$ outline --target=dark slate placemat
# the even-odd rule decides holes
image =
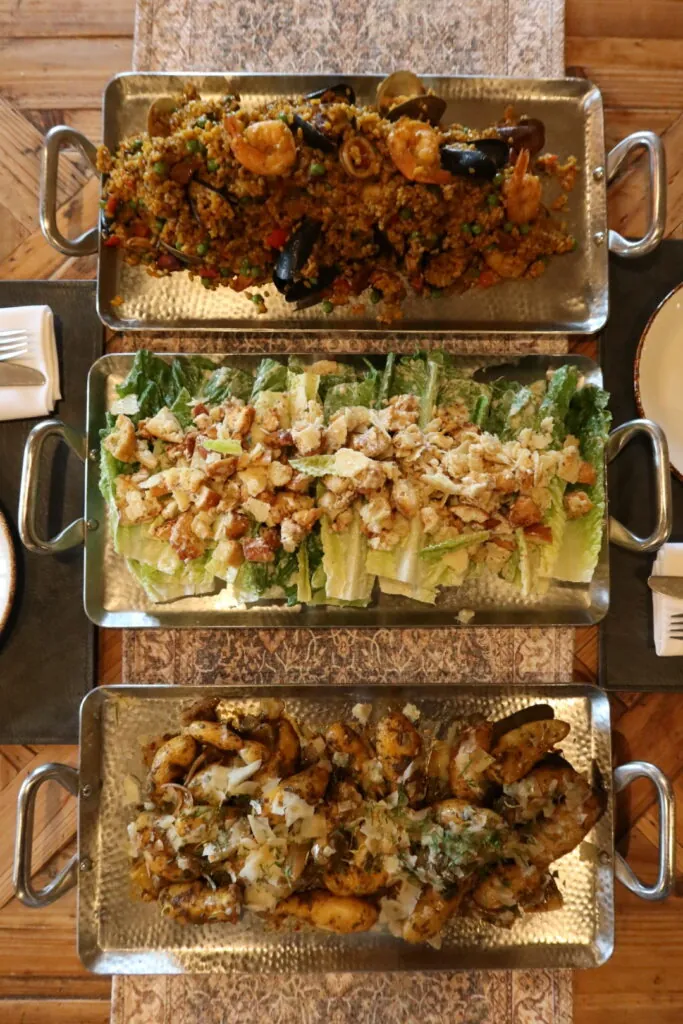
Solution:
[[[654,690],[683,687],[683,657],[657,657],[654,647],[651,594],[646,584],[655,555],[636,555],[612,545],[610,549],[611,594],[610,609],[602,628],[602,684],[608,689]],[[631,261],[612,258],[610,269],[610,318],[601,336],[602,362],[606,389],[610,391],[615,426],[639,415],[635,401],[633,379],[636,350],[647,321],[657,306],[683,278],[683,241],[665,241],[651,256]],[[649,445],[645,439],[635,438],[609,469],[610,512],[642,537],[652,530],[653,486]],[[671,541],[683,541],[683,484],[672,475],[674,524]]]
[[[94,683],[94,629],[83,611],[83,553],[80,547],[58,556],[29,554],[22,546],[17,529],[17,508],[24,445],[27,436],[39,419],[0,422],[0,505],[6,515],[14,541],[17,564],[17,593],[6,629],[0,638],[0,743],[78,743],[78,704]],[[0,281],[0,308],[24,305],[49,305],[54,313],[63,397],[52,414],[79,429],[85,428],[87,375],[93,361],[103,352],[103,329],[95,311],[95,283],[88,281]],[[83,514],[84,471],[81,461],[62,444],[46,446],[40,469],[38,524],[44,536],[54,535],[60,528]]]

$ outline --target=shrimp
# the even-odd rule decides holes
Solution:
[[[451,173],[441,167],[440,146],[440,137],[432,127],[420,121],[405,118],[401,118],[390,130],[387,137],[387,143],[390,155],[396,167],[406,178],[425,184],[445,185],[452,181]]]
[[[526,270],[529,262],[527,258],[514,252],[506,252],[496,248],[492,248],[484,252],[484,259],[488,267],[496,273],[502,278],[509,279],[513,279],[521,277]]]
[[[269,753],[266,747],[260,743],[245,739],[225,724],[216,722],[195,720],[186,727],[185,733],[201,743],[213,746],[220,750],[225,751],[239,752],[243,760],[248,763],[258,760],[265,761]]]
[[[274,912],[276,917],[293,916],[300,920],[309,922],[321,929],[341,934],[348,934],[369,930],[377,922],[378,910],[374,905],[354,896],[337,896],[326,891],[314,890],[293,895],[278,904]]]
[[[173,884],[163,889],[159,896],[159,904],[164,915],[188,924],[200,924],[210,922],[223,922],[236,923],[240,916],[242,896],[240,888],[236,885],[213,888],[196,881],[189,883]]]
[[[529,164],[529,150],[522,149],[517,158],[512,175],[503,185],[508,220],[515,224],[524,224],[534,219],[538,214],[540,207],[542,189],[540,179],[535,175],[527,173]]]
[[[243,129],[240,121],[234,114],[227,114],[223,120],[224,127],[231,137],[230,144],[234,155],[241,165],[254,174],[266,176],[280,176],[288,173],[296,161],[297,151],[293,134],[285,122],[273,119],[255,122]]]

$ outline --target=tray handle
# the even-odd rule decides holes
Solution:
[[[43,888],[36,890],[31,880],[33,830],[35,803],[38,791],[44,782],[54,780],[76,797],[79,791],[79,776],[77,770],[70,766],[58,763],[46,763],[27,775],[19,791],[17,807],[17,823],[13,870],[13,886],[16,895],[21,902],[32,908],[42,908],[50,905],[75,886],[77,879],[78,854],[74,855],[60,873]]]
[[[59,150],[65,145],[72,145],[81,152],[88,161],[94,171],[98,173],[96,163],[97,149],[87,137],[77,130],[67,126],[56,126],[46,134],[41,165],[40,198],[40,223],[43,234],[48,242],[62,254],[72,257],[80,257],[94,254],[98,251],[99,231],[97,225],[75,239],[68,239],[62,233],[57,223],[58,177]]]
[[[619,426],[610,433],[606,448],[606,460],[609,464],[638,433],[646,433],[651,443],[655,471],[656,493],[656,524],[651,534],[645,538],[640,538],[616,519],[610,516],[609,525],[609,537],[610,541],[627,550],[643,553],[655,550],[667,541],[672,531],[672,500],[668,445],[664,432],[656,423],[647,419],[634,419]]]
[[[666,223],[666,160],[664,147],[660,138],[656,133],[649,131],[638,131],[621,140],[608,154],[606,160],[606,174],[608,183],[612,181],[627,156],[635,149],[646,148],[648,155],[649,196],[649,217],[647,231],[639,240],[629,240],[613,229],[609,229],[608,240],[609,250],[617,255],[628,258],[644,256],[652,251],[658,246],[664,235]]]
[[[86,530],[95,528],[97,524],[81,518],[68,525],[59,534],[48,540],[39,537],[36,521],[38,489],[37,479],[41,453],[46,440],[53,436],[61,438],[78,456],[84,462],[86,458],[86,439],[84,435],[56,419],[48,419],[35,426],[27,438],[25,446],[20,487],[18,516],[19,520],[19,531],[23,544],[29,551],[39,554],[54,554],[68,550],[84,542]]]
[[[659,807],[659,855],[658,876],[656,882],[650,886],[641,882],[623,856],[618,852],[615,856],[615,869],[617,878],[634,894],[646,900],[652,901],[661,900],[667,897],[672,889],[675,878],[675,801],[672,786],[666,775],[657,767],[651,763],[643,761],[635,761],[614,768],[613,776],[615,793],[619,793],[636,779],[644,777],[650,779],[656,787]]]

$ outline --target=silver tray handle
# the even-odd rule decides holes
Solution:
[[[84,461],[86,457],[86,440],[84,435],[55,419],[48,419],[38,424],[30,433],[25,446],[20,487],[18,516],[19,522],[19,532],[24,546],[31,552],[41,554],[54,554],[65,551],[83,543],[86,530],[96,525],[81,518],[71,523],[52,539],[46,540],[39,536],[36,521],[36,511],[38,492],[38,473],[41,452],[48,437],[56,436],[60,438]]]
[[[656,787],[659,807],[659,855],[658,876],[656,881],[651,887],[641,882],[625,859],[617,852],[615,856],[615,870],[617,878],[634,894],[646,900],[653,901],[664,899],[670,894],[675,878],[675,799],[670,781],[659,768],[649,762],[635,761],[615,768],[613,775],[615,793],[619,793],[634,780],[643,777],[650,779]]]
[[[47,763],[30,773],[24,781],[19,792],[17,810],[17,824],[13,870],[13,886],[16,895],[21,902],[32,908],[44,908],[55,901],[76,885],[78,854],[74,855],[60,873],[42,889],[36,890],[32,883],[32,846],[35,803],[38,791],[45,781],[54,780],[76,797],[79,790],[79,774],[72,766],[56,763]]]
[[[67,126],[56,126],[46,134],[41,165],[40,198],[40,223],[43,234],[48,242],[56,249],[65,255],[72,257],[80,257],[95,254],[98,250],[99,230],[97,226],[90,229],[75,239],[67,239],[61,232],[57,224],[58,166],[60,149],[65,145],[72,145],[82,153],[97,174],[96,157],[98,152],[92,142],[80,132]]]
[[[643,256],[654,250],[663,238],[666,224],[666,160],[664,147],[660,138],[656,133],[649,131],[638,131],[621,140],[608,154],[606,160],[607,183],[611,182],[626,158],[634,150],[642,147],[646,149],[648,154],[649,195],[649,221],[647,230],[643,237],[637,240],[626,239],[616,230],[610,229],[608,237],[609,250],[619,256],[630,258]]]
[[[669,539],[672,529],[672,498],[668,446],[665,434],[657,424],[647,419],[634,419],[619,426],[610,433],[606,448],[606,460],[609,464],[638,433],[645,433],[651,442],[655,472],[656,498],[656,523],[652,533],[646,538],[639,537],[612,516],[609,521],[609,537],[610,541],[627,550],[643,553],[656,550]]]

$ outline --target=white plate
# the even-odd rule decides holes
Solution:
[[[636,357],[634,373],[635,397],[640,414],[656,422],[665,432],[668,442],[671,466],[676,475],[683,479],[683,284],[676,287],[662,302],[651,317],[641,337]]]
[[[0,633],[4,628],[14,600],[16,585],[16,569],[14,547],[7,523],[4,517],[0,511]]]

